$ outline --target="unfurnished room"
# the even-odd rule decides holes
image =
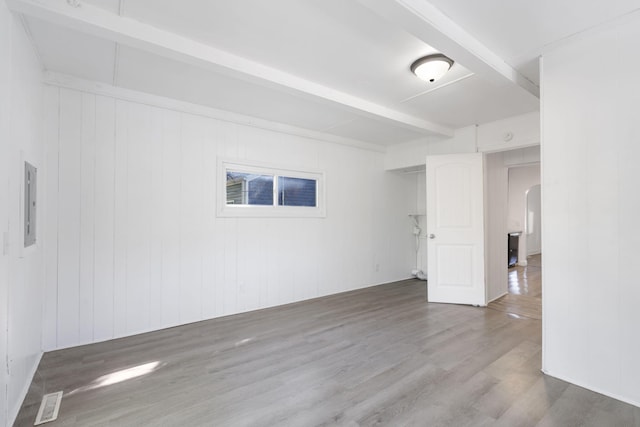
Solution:
[[[0,426],[557,426],[640,427],[640,231],[636,228],[640,202],[640,79],[640,0],[475,1],[461,0],[0,0]]]

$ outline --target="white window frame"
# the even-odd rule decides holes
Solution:
[[[268,164],[228,159],[218,159],[217,217],[273,217],[322,218],[326,217],[325,178],[325,172],[317,170],[281,167]],[[226,183],[227,170],[238,172],[273,176],[273,205],[241,205],[227,204]],[[278,206],[278,176],[316,180],[316,207],[300,206]]]

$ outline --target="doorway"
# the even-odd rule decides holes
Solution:
[[[527,190],[525,198],[526,202],[525,215],[525,221],[526,251],[525,253],[527,258],[541,253],[541,185],[537,184]]]
[[[508,268],[507,293],[489,304],[488,308],[509,313],[511,315],[538,319],[542,318],[541,298],[542,294],[541,277],[541,208],[540,163],[508,167],[508,203],[507,224],[508,232],[519,234],[517,262],[515,266]]]

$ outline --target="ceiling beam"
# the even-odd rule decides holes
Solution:
[[[460,63],[466,68],[496,84],[503,84],[508,83],[515,84],[539,99],[539,87],[510,66],[499,56],[466,31],[429,2],[425,0],[356,0],[382,17],[399,26],[422,41]]]
[[[63,26],[77,31],[165,57],[171,59],[208,69],[212,71],[287,92],[319,102],[327,103],[357,114],[363,117],[370,118],[424,134],[451,137],[455,133],[452,128],[407,114],[387,107],[250,60],[165,30],[83,3],[76,7],[63,0],[6,0],[7,5],[15,12]]]

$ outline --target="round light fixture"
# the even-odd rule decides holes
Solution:
[[[454,61],[442,54],[433,54],[421,58],[415,61],[410,68],[413,73],[419,78],[428,82],[434,82],[443,76],[451,67],[453,65]]]

